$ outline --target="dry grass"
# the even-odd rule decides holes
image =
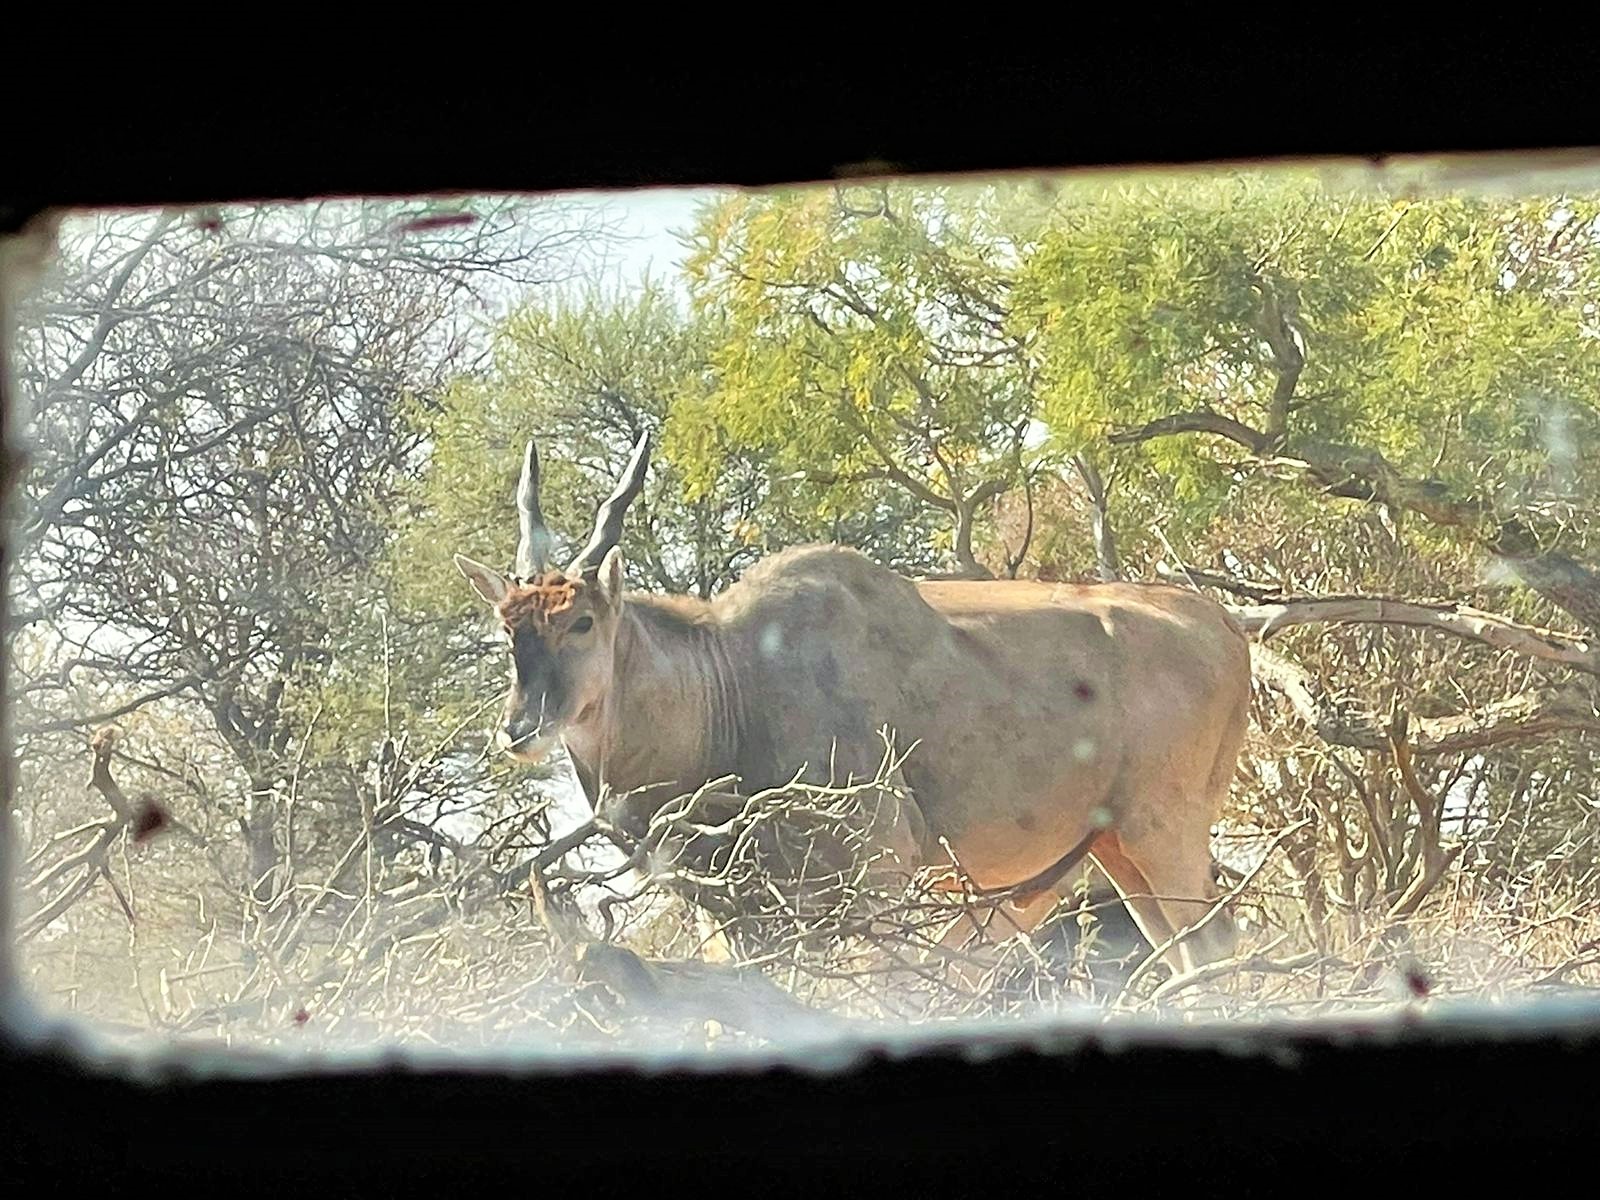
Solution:
[[[1011,936],[980,952],[950,953],[937,938],[952,921],[991,913],[999,898],[934,890],[889,868],[864,832],[889,789],[892,753],[879,780],[847,788],[793,785],[728,805],[711,787],[664,810],[639,839],[597,823],[580,832],[621,848],[621,865],[597,871],[556,847],[517,882],[492,858],[435,877],[384,862],[352,892],[330,884],[301,895],[292,917],[252,912],[248,896],[193,885],[194,860],[169,842],[153,862],[124,838],[106,858],[111,878],[20,949],[24,976],[45,1008],[77,1012],[113,1036],[150,1034],[249,1045],[344,1047],[402,1043],[471,1049],[505,1045],[690,1047],[780,1036],[811,1012],[851,1022],[943,1021],[1052,1013],[1107,1020],[1160,1012],[1180,1019],[1314,1017],[1462,997],[1511,1004],[1559,989],[1600,989],[1600,907],[1590,875],[1556,862],[1520,873],[1487,872],[1466,846],[1441,839],[1450,864],[1418,895],[1415,874],[1341,896],[1350,841],[1308,815],[1278,828],[1253,828],[1259,858],[1228,900],[1247,928],[1239,958],[1174,979],[1145,946],[1096,944],[1096,911],[1083,901],[1034,937]],[[721,915],[722,938],[708,939],[709,920],[684,898],[689,895]],[[577,896],[610,895],[599,916],[580,914]]]

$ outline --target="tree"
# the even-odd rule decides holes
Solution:
[[[1558,197],[1513,205],[1463,197],[1423,200],[1337,194],[1314,179],[1266,181],[1246,176],[1073,196],[1019,277],[1016,323],[1043,331],[1040,352],[1045,414],[1059,437],[1087,442],[1114,427],[1113,444],[1144,446],[1142,460],[1192,505],[1199,525],[1236,486],[1238,467],[1271,471],[1326,494],[1363,501],[1435,527],[1418,535],[1432,545],[1455,543],[1488,553],[1546,601],[1587,624],[1595,614],[1587,530],[1578,519],[1595,479],[1570,449],[1594,432],[1595,411],[1579,399],[1592,393],[1600,370],[1588,301],[1595,270],[1596,200]]]
[[[709,598],[764,554],[797,542],[826,538],[855,544],[902,543],[906,505],[887,503],[874,512],[822,505],[816,488],[783,475],[763,449],[717,442],[714,460],[693,452],[683,432],[685,416],[713,404],[719,377],[709,362],[726,340],[726,325],[715,312],[685,313],[667,292],[648,286],[632,297],[588,293],[572,303],[526,306],[497,328],[491,369],[457,381],[430,422],[430,457],[403,510],[405,525],[393,556],[396,583],[413,608],[460,619],[479,611],[448,559],[458,549],[499,546],[507,564],[517,535],[508,504],[527,438],[537,439],[543,466],[542,504],[554,532],[571,540],[556,553],[570,556],[588,535],[596,504],[620,473],[640,433],[649,432],[664,449],[653,457],[643,496],[630,507],[622,543],[631,580],[639,586]]]
[[[503,691],[504,656],[450,554],[509,562],[516,535],[511,495],[525,438],[540,442],[548,523],[575,548],[641,431],[659,447],[622,541],[634,586],[714,597],[761,555],[804,541],[840,540],[907,574],[1159,580],[1212,591],[1251,632],[1261,700],[1219,866],[1268,934],[1231,1006],[1372,994],[1376,969],[1437,950],[1466,988],[1563,978],[1586,968],[1600,840],[1592,530],[1597,478],[1580,448],[1595,434],[1597,197],[1504,198],[1353,192],[1309,173],[1233,172],[1158,180],[841,186],[728,197],[702,211],[690,241],[689,304],[659,285],[622,293],[537,286],[576,273],[592,228],[564,205],[330,205],[185,216],[110,215],[68,226],[64,266],[26,313],[17,361],[37,419],[12,626],[31,940],[55,953],[154,966],[122,938],[215,945],[219,909],[238,922],[229,962],[192,947],[161,991],[224,975],[203,1003],[148,1006],[188,1029],[321,1004],[349,1021],[374,1004],[412,1030],[419,1009],[388,991],[395,972],[530,997],[522,1016],[605,1037],[575,991],[554,988],[563,946],[593,940],[569,908],[627,868],[575,862],[600,825],[550,838],[547,780],[492,765],[481,734]],[[865,987],[850,906],[797,907],[754,837],[717,875],[756,896],[791,981],[806,975],[827,1004],[893,1002]],[[606,896],[594,915],[637,954],[578,953],[651,989],[723,978],[641,958],[685,937],[671,911],[644,933]],[[809,869],[846,796],[777,797],[744,813]],[[906,922],[868,930],[898,955],[964,903],[909,894],[891,906]],[[1046,1003],[1072,985],[1060,961],[1016,945],[1002,974]],[[1157,980],[1146,966],[1099,982],[1136,1007],[1212,980]],[[624,853],[635,868],[703,829],[666,822]],[[933,974],[945,1011],[1005,1011],[1004,989],[953,998]],[[1449,931],[1467,921],[1492,952],[1447,957]],[[635,900],[659,895],[656,877],[636,875]],[[480,304],[516,301],[491,328]]]
[[[598,232],[577,209],[501,202],[444,206],[377,203],[238,208],[200,214],[103,214],[64,226],[59,267],[21,311],[15,371],[35,446],[24,490],[10,605],[23,794],[47,830],[84,801],[51,789],[51,776],[81,755],[81,732],[110,721],[142,722],[162,734],[140,768],[199,807],[186,824],[223,868],[242,841],[237,874],[259,919],[290,895],[295,860],[318,861],[361,825],[373,775],[395,782],[395,726],[376,716],[361,724],[347,705],[333,738],[317,740],[316,712],[337,705],[337,680],[381,675],[387,655],[370,568],[387,540],[386,510],[425,446],[425,429],[407,420],[403,397],[420,412],[481,355],[472,304],[567,275]],[[413,822],[385,824],[385,834],[428,835]],[[352,622],[365,628],[364,639],[341,637]]]
[[[1027,248],[1002,225],[1003,198],[996,189],[854,187],[729,198],[702,219],[688,267],[700,308],[722,314],[728,332],[713,357],[718,386],[703,398],[674,408],[672,435],[680,459],[698,465],[690,485],[706,489],[729,447],[760,449],[778,470],[819,488],[825,504],[841,508],[909,501],[941,518],[958,574],[992,576],[974,553],[974,531],[996,497],[1029,479],[1034,468],[1024,446],[1038,402],[1029,384],[1027,341],[1007,326],[1009,273]],[[929,548],[904,532],[879,557],[912,570],[923,566]],[[1013,574],[1027,546],[1005,549],[1005,569]]]

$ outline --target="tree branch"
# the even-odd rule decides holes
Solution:
[[[1099,470],[1084,454],[1073,455],[1072,462],[1091,503],[1091,524],[1096,553],[1099,578],[1108,582],[1122,578],[1114,534],[1109,522],[1107,489]]]
[[[1398,714],[1390,732],[1391,755],[1403,786],[1417,809],[1419,825],[1415,833],[1421,857],[1421,868],[1387,914],[1389,920],[1399,920],[1412,915],[1466,846],[1464,841],[1446,851],[1440,841],[1444,802],[1424,786],[1414,766],[1412,751],[1406,735],[1407,722]]]
[[[1411,754],[1427,757],[1475,751],[1496,745],[1564,733],[1600,733],[1600,715],[1573,705],[1549,703],[1528,695],[1485,706],[1481,712],[1412,720]],[[1392,742],[1382,723],[1371,712],[1330,697],[1307,669],[1257,643],[1251,645],[1252,670],[1256,678],[1285,697],[1300,720],[1327,743],[1365,751],[1392,754]]]
[[[103,874],[110,878],[106,861],[110,848],[134,818],[134,808],[110,773],[109,765],[117,732],[114,726],[98,730],[91,742],[93,761],[90,783],[104,798],[115,814],[112,819],[87,827],[95,833],[86,845],[43,871],[27,884],[29,890],[43,889],[62,876],[80,868],[81,872],[75,880],[44,905],[19,923],[18,938],[26,941],[41,932],[87,893],[96,878]],[[119,891],[118,898],[131,919],[131,911]]]
[[[1454,496],[1440,480],[1406,478],[1377,450],[1337,443],[1309,441],[1295,442],[1291,454],[1278,438],[1207,409],[1160,418],[1135,429],[1109,433],[1110,444],[1126,445],[1190,433],[1213,434],[1245,447],[1269,466],[1292,468],[1330,495],[1383,505],[1394,510],[1413,512],[1436,525],[1460,529],[1472,543],[1504,562],[1526,585],[1592,630],[1600,631],[1600,573],[1566,555],[1544,548],[1549,540],[1521,518],[1500,516],[1488,502],[1472,497]]]
[[[956,512],[956,501],[940,494],[908,472],[895,458],[889,448],[851,406],[846,400],[841,402],[841,409],[847,423],[858,432],[884,465],[884,469],[888,477],[928,504],[951,513]]]
[[[1307,624],[1381,624],[1431,629],[1600,676],[1600,654],[1584,639],[1541,628],[1519,624],[1492,614],[1454,603],[1422,603],[1377,596],[1292,597],[1277,602],[1227,607],[1243,627],[1263,641],[1282,629]],[[1205,581],[1217,586],[1225,586],[1213,577]]]
[[[1106,439],[1113,445],[1131,445],[1170,436],[1192,433],[1207,433],[1222,437],[1246,447],[1256,454],[1265,454],[1273,440],[1270,436],[1216,412],[1203,410],[1172,415],[1154,420],[1136,429],[1111,432]]]
[[[1264,279],[1256,281],[1262,296],[1262,307],[1258,317],[1257,328],[1267,342],[1273,356],[1273,364],[1277,377],[1270,406],[1267,432],[1274,439],[1285,434],[1291,401],[1305,364],[1305,357],[1299,343],[1293,321],[1297,314],[1298,302],[1294,295],[1282,296],[1274,284]]]
[[[1154,569],[1157,576],[1164,581],[1172,584],[1214,588],[1258,602],[1274,600],[1283,596],[1283,590],[1275,585],[1236,579],[1230,576],[1181,563],[1174,566],[1163,562],[1157,562]],[[1236,617],[1247,610],[1243,608],[1231,608]]]

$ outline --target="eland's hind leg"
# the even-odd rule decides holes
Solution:
[[[996,953],[999,944],[1014,936],[1030,934],[1072,890],[1072,880],[1068,880],[1024,899],[999,898],[976,901],[935,940],[936,952],[945,957],[952,981],[959,989],[970,994],[978,993],[997,962]]]
[[[1137,880],[1145,898],[1126,897],[1129,908],[1155,946],[1181,934],[1181,939],[1165,957],[1179,971],[1230,957],[1237,947],[1237,929],[1227,911],[1214,911],[1219,893],[1213,878],[1208,829],[1202,833],[1191,831],[1185,837],[1164,829],[1110,833],[1096,846],[1095,856],[1121,890],[1124,885],[1117,872]],[[1145,925],[1147,921],[1165,927],[1161,937]]]
[[[1159,947],[1171,940],[1176,932],[1155,885],[1136,861],[1126,853],[1119,836],[1114,832],[1107,832],[1097,839],[1089,854],[1112,883],[1141,933],[1153,947]],[[1167,961],[1180,970],[1184,968],[1176,950],[1168,952]]]
[[[1166,959],[1181,971],[1234,956],[1239,932],[1229,913],[1218,908],[1219,891],[1214,880],[1210,843],[1212,823],[1220,818],[1228,801],[1230,785],[1241,753],[1249,718],[1247,678],[1244,691],[1219,730],[1204,776],[1175,792],[1160,788],[1129,791],[1134,800],[1119,817],[1115,829],[1108,834],[1108,856],[1119,857],[1143,879],[1154,903],[1144,905],[1146,912],[1158,907],[1169,929],[1183,936]]]

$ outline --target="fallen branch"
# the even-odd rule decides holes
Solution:
[[[682,1020],[713,1021],[768,1040],[836,1032],[852,1024],[846,1019],[802,1005],[755,968],[725,963],[651,961],[612,943],[591,942],[579,948],[575,956],[581,981],[604,984],[636,1015]]]
[[[1312,819],[1308,817],[1286,827],[1276,835],[1254,867],[1229,891],[1215,900],[1202,918],[1156,946],[1133,971],[1121,990],[1119,997],[1128,995],[1139,981],[1171,950],[1199,932],[1219,916],[1229,904],[1245,891],[1271,860],[1278,848],[1294,834],[1312,823]]]
[[[1535,988],[1566,984],[1566,976],[1574,971],[1593,965],[1600,964],[1600,954],[1597,950],[1596,944],[1592,942],[1579,947],[1579,954],[1549,969],[1545,973],[1531,981],[1529,986]]]
[[[1283,959],[1271,959],[1270,954],[1288,935],[1281,935],[1262,950],[1242,956],[1202,965],[1183,974],[1172,977],[1155,989],[1151,996],[1151,1003],[1158,1005],[1180,992],[1211,980],[1241,973],[1292,975],[1328,961],[1316,950],[1302,952]]]

